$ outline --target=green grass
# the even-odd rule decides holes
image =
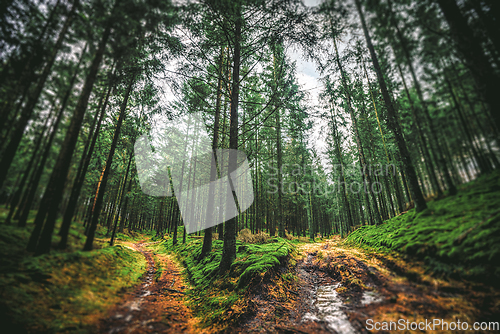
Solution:
[[[201,252],[202,240],[190,240],[185,244],[172,245],[172,240],[167,240],[157,246],[159,250],[174,253],[183,265],[185,273],[192,286],[187,295],[188,304],[193,310],[196,316],[200,317],[204,326],[217,326],[226,327],[235,322],[247,311],[248,307],[246,297],[249,291],[249,287],[271,277],[279,267],[285,266],[288,262],[289,256],[295,248],[289,241],[279,238],[271,238],[267,244],[248,244],[240,241],[236,241],[237,256],[229,272],[222,276],[218,276],[218,267],[222,254],[223,241],[217,240],[213,241],[212,251],[201,261],[197,260]]]
[[[427,203],[428,208],[417,214],[414,209],[402,215],[393,218],[378,226],[365,226],[356,230],[347,237],[347,243],[368,246],[377,250],[391,250],[423,259],[433,273],[440,275],[447,275],[493,282],[500,278],[500,171],[496,171],[462,186],[457,195],[447,197]]]
[[[2,225],[2,233],[0,237],[0,318],[4,326],[18,332],[37,332],[52,333],[57,332],[90,333],[95,331],[94,325],[106,309],[119,301],[122,292],[137,284],[146,267],[146,261],[141,254],[123,246],[107,247],[106,243],[97,243],[95,251],[81,252],[85,239],[81,226],[75,226],[70,235],[70,248],[65,251],[52,250],[50,254],[34,257],[24,250],[32,228],[32,223],[25,228],[21,228],[11,225]],[[54,238],[56,243],[58,238]]]

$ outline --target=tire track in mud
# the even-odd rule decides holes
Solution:
[[[353,326],[346,312],[349,307],[340,296],[336,289],[343,287],[338,275],[333,274],[324,268],[319,267],[317,263],[318,251],[306,253],[305,259],[299,261],[297,265],[297,274],[303,287],[301,290],[301,300],[303,305],[300,316],[295,319],[300,330],[307,329],[315,333],[341,333],[346,334],[365,333],[359,324]]]
[[[442,319],[447,322],[465,321],[471,324],[475,321],[497,321],[499,313],[500,303],[493,304],[490,300],[500,300],[500,292],[496,289],[472,282],[465,282],[435,277],[426,272],[425,266],[418,261],[384,253],[376,253],[350,246],[337,238],[303,245],[298,248],[302,254],[296,258],[297,264],[291,270],[297,278],[296,283],[285,288],[293,290],[287,311],[278,317],[276,311],[285,304],[270,294],[272,281],[264,283],[258,292],[253,291],[253,301],[258,300],[254,314],[241,325],[238,332],[261,333],[370,333],[367,320],[372,318],[373,322],[397,322],[401,320],[417,323],[427,320]]]
[[[302,294],[303,303],[308,303],[312,294],[312,316],[303,316],[301,322],[308,321],[327,324],[327,331],[343,333],[369,333],[366,320],[371,319],[375,322],[397,322],[401,319],[411,322],[423,322],[427,319],[443,319],[448,322],[453,322],[459,319],[470,324],[484,319],[485,313],[490,315],[487,320],[498,319],[500,305],[484,304],[488,296],[500,296],[500,292],[492,287],[486,287],[479,283],[459,281],[431,276],[421,262],[394,255],[370,252],[347,245],[338,240],[328,240],[321,243],[305,245],[303,249],[304,258],[298,262],[297,269],[298,277],[312,287],[308,294]],[[322,312],[326,309],[333,318],[327,319]],[[343,327],[344,319],[350,323],[350,327]],[[330,298],[330,303],[324,300]]]
[[[180,273],[179,269],[173,259],[168,256],[156,254],[159,263],[155,263],[152,252],[144,248],[150,243],[139,242],[131,247],[141,253],[147,261],[147,267],[141,283],[131,292],[127,293],[121,302],[111,309],[106,318],[102,319],[99,324],[99,333],[113,334],[132,333],[198,333],[202,332],[188,307],[184,304],[183,296],[187,288]],[[160,264],[163,268],[161,277],[156,281],[155,274]]]

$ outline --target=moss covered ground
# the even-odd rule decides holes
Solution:
[[[25,229],[12,225],[2,225],[2,233],[0,237],[0,318],[3,329],[10,333],[29,333],[33,332],[54,333],[93,333],[97,322],[104,312],[120,300],[124,291],[137,284],[144,272],[146,264],[145,259],[140,253],[120,245],[110,247],[102,240],[97,240],[95,244],[96,249],[90,252],[81,251],[85,238],[81,224],[76,224],[71,231],[69,249],[62,251],[52,250],[50,254],[34,257],[24,250],[33,225],[29,224]],[[3,210],[0,215],[5,215]]]
[[[259,283],[273,278],[278,271],[286,268],[292,260],[290,255],[295,251],[294,242],[280,238],[269,238],[264,244],[250,244],[237,240],[236,246],[237,250],[237,256],[231,267],[230,271],[223,275],[218,275],[218,267],[222,254],[223,241],[214,240],[212,250],[202,261],[198,260],[201,251],[202,239],[189,238],[185,244],[180,243],[173,247],[170,239],[155,245],[155,252],[167,252],[175,255],[184,268],[184,273],[192,286],[187,293],[187,303],[194,312],[195,316],[199,317],[204,325],[222,330],[234,324],[251,310],[249,298],[250,287]]]
[[[461,186],[457,195],[451,196],[428,202],[428,208],[417,214],[414,209],[391,219],[378,226],[364,226],[351,233],[346,240],[347,244],[365,246],[377,251],[393,251],[423,260],[433,274],[461,278],[472,279],[498,285],[500,276],[500,171],[483,176],[470,183]]]
[[[85,238],[81,224],[75,224],[70,233],[69,249],[35,257],[24,250],[33,224],[28,224],[28,228],[19,228],[13,225],[3,225],[0,241],[0,319],[6,327],[15,326],[15,332],[57,332],[90,333],[105,311],[121,300],[122,293],[138,283],[146,265],[144,258],[140,253],[120,245],[109,247],[105,241],[105,229],[98,231],[95,250],[91,252],[81,252]],[[498,285],[500,276],[500,172],[494,172],[462,186],[458,194],[429,202],[427,210],[417,213],[412,210],[393,218],[378,226],[364,226],[351,233],[341,245],[353,250],[359,247],[371,250],[369,254],[383,252],[423,260],[429,272],[435,275],[472,279]],[[289,299],[287,289],[297,280],[292,268],[297,260],[298,244],[302,252],[315,245],[297,239],[293,240],[241,233],[236,243],[237,256],[229,272],[219,276],[218,267],[222,253],[223,241],[214,240],[212,250],[203,260],[199,261],[203,238],[196,236],[187,236],[186,243],[182,243],[182,228],[179,228],[179,243],[174,247],[169,236],[162,239],[154,236],[155,232],[148,234],[127,232],[117,235],[117,239],[129,243],[151,238],[158,241],[148,246],[154,253],[155,262],[159,264],[158,255],[171,254],[182,264],[185,276],[190,285],[186,293],[186,302],[205,327],[218,330],[230,329],[255,309],[256,286],[272,286],[266,293],[275,294],[280,303]],[[323,258],[324,249],[315,254],[319,262],[331,263],[331,258]],[[155,279],[159,279],[167,268],[157,265]],[[0,208],[0,222],[7,213]]]

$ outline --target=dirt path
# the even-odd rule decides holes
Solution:
[[[196,321],[189,309],[183,302],[183,294],[187,288],[176,264],[169,256],[156,254],[146,249],[147,243],[140,242],[126,245],[143,254],[147,261],[147,269],[141,284],[133,291],[127,294],[119,305],[115,306],[99,324],[99,332],[111,334],[120,333],[201,333]],[[154,255],[157,260],[156,266],[162,265],[162,276],[155,280],[155,274],[157,270],[155,266]]]
[[[253,312],[244,317],[237,327],[228,329],[227,333],[370,333],[367,329],[369,322],[417,323],[439,319],[444,322],[468,322],[470,327],[475,321],[500,321],[500,291],[483,285],[464,281],[438,279],[426,273],[422,264],[412,260],[407,261],[396,255],[369,252],[344,245],[338,238],[300,246],[288,269],[294,274],[287,273],[286,268],[251,288],[248,295]],[[111,310],[106,318],[100,321],[99,333],[204,333],[183,300],[183,294],[187,289],[177,265],[169,255],[155,254],[146,249],[146,243],[128,244],[144,255],[148,263],[147,271],[140,286],[125,296],[124,301]],[[157,265],[161,265],[163,269],[161,277],[155,281],[155,259]],[[438,331],[453,334],[456,330]],[[389,333],[382,329],[379,333]]]
[[[410,324],[439,319],[443,322],[467,322],[470,327],[477,321],[498,322],[500,318],[500,292],[490,287],[470,282],[436,278],[426,273],[423,264],[412,260],[407,261],[396,255],[374,253],[343,245],[339,238],[323,242],[303,245],[299,249],[300,255],[296,257],[297,263],[294,269],[298,279],[293,284],[283,281],[267,282],[252,292],[256,312],[240,327],[241,331],[256,333],[388,333],[388,330],[368,331],[367,328],[379,321],[379,327],[383,327],[383,322],[390,322]],[[438,327],[440,333],[456,333],[456,330],[441,331],[442,327]],[[431,332],[427,329],[420,332]],[[283,287],[275,287],[280,283]]]

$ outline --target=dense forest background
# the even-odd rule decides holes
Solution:
[[[188,113],[202,113],[213,149],[238,149],[248,156],[254,194],[254,204],[235,218],[194,235],[204,239],[200,259],[209,254],[216,239],[224,243],[218,273],[226,273],[237,256],[236,237],[243,229],[253,235],[306,237],[312,239],[338,234],[343,238],[361,226],[381,224],[414,208],[416,213],[425,211],[429,200],[455,196],[459,187],[500,167],[498,142],[500,125],[500,2],[493,0],[376,0],[324,1],[312,7],[297,0],[248,1],[86,0],[7,0],[0,4],[0,200],[5,210],[4,224],[27,229],[30,237],[22,247],[35,256],[70,247],[72,231],[83,226],[86,237],[83,250],[93,250],[97,231],[113,243],[116,235],[125,231],[155,231],[156,237],[168,235],[170,244],[186,243],[187,238],[176,197],[155,197],[142,193],[134,157],[135,139]],[[318,104],[298,81],[297,63],[290,55],[299,52],[304,59],[314,63],[320,76]],[[319,151],[313,131],[317,131],[326,145]]]
[[[416,205],[417,211],[425,209],[425,199],[456,193],[456,186],[498,167],[498,99],[497,95],[499,51],[496,1],[389,1],[326,2],[309,8],[297,1],[249,2],[197,2],[173,5],[167,1],[68,1],[12,1],[2,4],[1,134],[2,138],[1,173],[2,201],[11,207],[6,221],[25,227],[30,208],[37,212],[28,248],[41,255],[50,249],[56,218],[63,216],[59,246],[64,249],[73,220],[83,221],[89,236],[85,247],[90,250],[97,224],[106,225],[110,234],[125,229],[156,229],[159,234],[175,232],[182,224],[175,198],[156,198],[142,194],[132,154],[135,139],[156,124],[184,113],[203,112],[215,148],[237,148],[246,152],[250,162],[255,197],[254,206],[226,224],[215,229],[220,239],[230,242],[238,231],[247,228],[254,232],[304,235],[347,233],[362,224],[377,224]],[[296,65],[286,53],[293,48],[299,48],[305,56],[315,61],[321,74],[320,105],[312,105],[297,81]],[[319,121],[328,149],[319,153],[309,141],[311,126]]]

